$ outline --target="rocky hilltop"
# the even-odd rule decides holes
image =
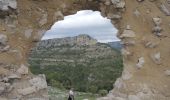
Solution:
[[[35,74],[40,74],[44,73],[47,77],[47,80],[48,84],[55,87],[68,89],[72,87],[76,90],[78,91],[85,92],[89,92],[96,93],[102,90],[104,90],[108,91],[112,89],[112,83],[114,83],[117,78],[121,75],[123,67],[122,57],[120,53],[121,52],[119,52],[112,48],[107,44],[97,43],[97,40],[94,39],[87,35],[81,35],[74,37],[70,37],[55,39],[46,40],[40,41],[37,45],[32,51],[29,58],[29,62],[31,67],[31,71]]]
[[[68,45],[95,45],[97,42],[97,40],[92,38],[93,37],[91,37],[87,35],[83,34],[78,36],[72,37],[61,38],[53,39],[43,40],[40,42],[39,42],[37,46],[39,47],[43,47],[47,48],[53,46]]]

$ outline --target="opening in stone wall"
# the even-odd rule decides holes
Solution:
[[[51,99],[58,100],[66,100],[67,96],[67,90],[73,88],[76,93],[76,97],[75,95],[76,100],[88,99],[92,100],[96,98],[97,94],[103,96],[108,93],[112,88],[113,90],[113,85],[117,78],[120,77],[123,69],[123,62],[120,50],[122,47],[121,42],[117,35],[118,30],[112,25],[111,20],[106,18],[102,17],[99,11],[83,10],[73,15],[65,16],[64,20],[56,22],[46,33],[36,47],[32,49],[29,59],[30,68],[33,74],[46,74],[47,81],[49,88],[49,94]]]

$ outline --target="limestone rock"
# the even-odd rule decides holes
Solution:
[[[105,5],[110,5],[111,4],[110,0],[106,0],[105,3]]]
[[[138,63],[136,64],[137,68],[142,68],[145,62],[144,57],[141,57],[138,59]]]
[[[39,26],[43,26],[44,25],[48,22],[47,17],[48,19],[48,14],[46,12],[45,15],[44,13],[39,21]]]
[[[129,80],[132,76],[133,75],[129,72],[125,70],[124,70],[122,74],[122,79],[125,80]]]
[[[108,13],[107,16],[108,19],[120,19],[122,17],[120,15],[116,14]]]
[[[139,16],[142,14],[136,9],[135,10],[133,13],[134,15],[138,17]]]
[[[128,41],[124,41],[123,44],[123,45],[128,46],[133,46],[137,43],[133,40],[126,40]]]
[[[164,4],[162,4],[160,8],[161,8],[161,10],[166,14],[164,15],[170,16],[170,8],[169,8]]]
[[[132,53],[125,49],[122,49],[121,52],[122,55],[126,57],[130,56],[131,54]]]
[[[121,34],[120,38],[132,38],[136,37],[136,35],[134,31],[130,30],[124,30],[123,34]]]
[[[116,89],[124,88],[125,86],[125,84],[124,84],[122,79],[120,78],[118,78],[115,83],[114,86]]]
[[[141,100],[138,96],[134,95],[129,95],[128,98],[128,100]]]
[[[143,0],[136,0],[139,2],[145,1]]]
[[[170,70],[167,70],[163,73],[165,73],[165,75],[170,76]]]
[[[28,74],[28,67],[23,64],[21,66],[17,71],[17,73],[20,73],[18,74],[24,75]]]
[[[151,54],[151,57],[153,61],[157,64],[161,64],[161,56],[160,52],[158,52],[154,54]]]
[[[7,45],[7,40],[8,42],[7,36],[3,34],[0,34],[0,46],[4,46]]]
[[[158,17],[154,17],[156,18],[153,18],[153,23],[154,21],[155,25],[159,25],[158,26],[162,23],[162,19]]]
[[[54,13],[53,21],[54,19],[54,21],[59,20],[63,20],[64,18],[64,16],[62,12],[60,11],[58,11]]]
[[[34,29],[27,29],[27,31],[26,29],[24,33],[26,38],[29,39],[31,37],[33,30]]]
[[[115,6],[115,8],[124,8],[125,6],[125,1],[123,0],[111,0],[111,1]]]
[[[6,11],[10,8],[8,7],[15,9],[17,9],[17,1],[15,0],[0,0],[0,10],[5,11]]]
[[[33,42],[39,42],[37,41],[41,40],[42,36],[45,34],[46,30],[45,30],[41,29],[43,30],[38,30],[36,34],[33,38]]]
[[[33,87],[29,87],[22,89],[18,89],[18,93],[25,96],[26,95],[31,94],[35,92],[36,92],[36,88],[32,86]]]
[[[8,75],[8,79],[20,79],[21,77],[22,76],[14,73],[12,73]]]
[[[8,90],[10,87],[10,83],[8,83],[0,82],[0,95],[4,92],[8,92]]]
[[[0,34],[0,52],[4,52],[9,50],[10,47],[11,46],[7,45],[8,39],[6,35]]]
[[[30,84],[34,86],[37,90],[39,90],[47,88],[47,85],[46,80],[44,75],[39,75],[39,76],[32,78],[34,79],[29,80]]]
[[[155,48],[158,44],[159,43],[154,43],[150,41],[149,41],[144,44],[146,48]]]
[[[5,86],[0,84],[0,94],[2,94],[5,90]]]
[[[40,98],[30,98],[28,99],[26,100],[46,100],[48,99]]]
[[[158,36],[161,36],[162,35],[161,32],[163,30],[160,26],[156,26],[152,29],[154,34]]]

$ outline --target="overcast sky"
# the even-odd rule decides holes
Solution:
[[[100,12],[96,11],[86,10],[81,10],[83,11],[78,11],[76,14],[67,16],[64,17],[64,20],[56,22],[51,28],[50,30],[46,32],[42,39],[49,39],[58,38],[69,37],[76,36],[80,34],[87,34],[94,38],[98,40],[98,42],[106,43],[108,42],[119,41],[119,40],[116,35],[118,31],[113,25],[112,25],[110,20],[101,16]]]

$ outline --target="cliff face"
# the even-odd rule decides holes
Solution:
[[[35,42],[40,40],[45,31],[49,29],[52,24],[56,21],[63,19],[63,16],[75,13],[76,11],[84,9],[98,10],[101,11],[102,15],[107,17],[111,19],[113,24],[119,29],[119,35],[124,43],[125,47],[122,51],[124,58],[124,71],[121,78],[118,79],[112,92],[106,97],[100,99],[109,100],[121,100],[170,100],[170,76],[170,67],[169,52],[170,48],[169,46],[170,38],[169,40],[170,24],[170,16],[169,18],[170,7],[169,0],[99,0],[49,0],[0,0],[0,56],[1,68],[0,72],[1,78],[0,85],[1,89],[0,90],[1,98],[5,100],[8,99],[19,99],[23,100],[48,99],[47,96],[46,86],[45,84],[40,87],[34,82],[35,80],[39,83],[45,83],[43,75],[39,76],[35,76],[31,74],[28,70],[27,66],[27,60],[30,49],[36,44]],[[12,73],[12,79],[10,76]]]

